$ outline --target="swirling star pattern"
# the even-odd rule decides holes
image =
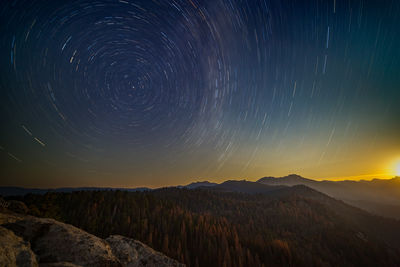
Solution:
[[[380,172],[379,166],[371,165],[374,160],[391,156],[400,152],[399,98],[400,42],[398,32],[400,5],[398,1],[318,1],[216,0],[210,1],[188,0],[53,1],[37,0],[25,1],[3,1],[0,8],[1,32],[1,120],[2,128],[0,141],[3,184],[59,186],[68,185],[106,185],[121,186],[178,184],[196,177],[222,179],[232,177],[250,177],[297,172],[313,177],[349,175],[362,172]],[[367,159],[366,154],[373,152],[375,156]],[[348,168],[352,160],[353,172]]]

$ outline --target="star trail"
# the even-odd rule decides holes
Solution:
[[[333,1],[224,0],[202,1],[195,0],[95,1],[32,1],[3,1],[0,5],[0,52],[1,124],[0,147],[2,184],[32,186],[154,186],[178,184],[197,179],[257,178],[267,175],[285,175],[293,172],[313,178],[331,178],[391,175],[386,168],[389,162],[400,155],[400,1]]]

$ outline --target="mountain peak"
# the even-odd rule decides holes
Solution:
[[[304,179],[309,180],[297,174],[290,174],[284,177],[281,177],[282,180],[282,178],[293,179]]]
[[[305,178],[299,175],[295,174],[289,174],[289,175],[282,177],[277,178],[275,177],[264,177],[260,179],[256,182],[261,183],[268,185],[284,185],[291,186],[295,185],[304,184],[306,185],[316,183],[317,181]]]
[[[206,181],[195,181],[197,182],[193,182],[183,187],[189,188],[187,189],[192,189],[200,187],[203,187],[214,186],[218,184],[212,182]]]

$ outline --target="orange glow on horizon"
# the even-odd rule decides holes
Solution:
[[[380,173],[366,174],[349,176],[345,176],[329,177],[318,179],[316,180],[327,180],[336,181],[351,180],[358,181],[363,180],[384,179],[391,179],[397,176],[399,176],[400,178],[400,157],[393,160],[389,163],[391,164],[386,165],[386,168],[382,170],[382,172]],[[386,169],[386,172],[384,172],[385,170]]]
[[[333,177],[329,177],[315,180],[322,180],[339,181],[350,180],[357,181],[364,180],[383,179],[390,179],[394,177],[396,175],[384,173],[379,173],[381,174],[369,174],[361,175],[347,176]]]

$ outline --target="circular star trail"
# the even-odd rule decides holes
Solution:
[[[18,79],[29,82],[25,97],[29,99],[38,99],[40,103],[34,103],[34,117],[46,116],[48,125],[56,128],[57,134],[62,135],[73,133],[71,142],[77,141],[75,134],[85,136],[89,139],[105,139],[109,138],[129,144],[141,145],[151,138],[151,144],[159,139],[175,142],[191,130],[196,122],[211,112],[217,112],[222,102],[221,97],[227,88],[224,82],[225,75],[221,50],[221,44],[217,39],[218,32],[207,21],[207,17],[192,3],[157,2],[145,1],[138,3],[107,1],[99,3],[81,1],[62,5],[54,4],[45,5],[41,2],[17,3],[13,8],[16,23],[28,23],[29,27],[20,36],[14,35],[10,60]],[[21,7],[27,10],[31,9],[28,14],[21,13]],[[18,69],[28,67],[27,73]]]
[[[61,182],[53,176],[74,177],[108,175],[121,178],[120,184],[145,183],[143,179],[154,179],[152,183],[161,183],[162,174],[182,180],[195,176],[236,176],[307,170],[313,163],[325,167],[344,158],[352,159],[361,155],[360,147],[370,144],[373,148],[378,138],[388,140],[384,147],[399,147],[394,138],[399,132],[399,126],[393,126],[399,111],[394,100],[398,97],[398,77],[394,74],[399,68],[398,38],[396,32],[399,4],[389,1],[374,13],[376,5],[373,1],[311,1],[307,4],[288,1],[236,1],[232,0],[200,1],[195,0],[147,1],[44,1],[6,1],[1,4],[1,108],[2,130],[0,142],[3,164],[10,164],[3,175],[23,181],[28,175],[49,184]],[[349,152],[348,147],[355,140],[364,140]],[[305,151],[307,155],[299,162],[295,156]],[[370,130],[379,127],[384,130],[378,132]]]

